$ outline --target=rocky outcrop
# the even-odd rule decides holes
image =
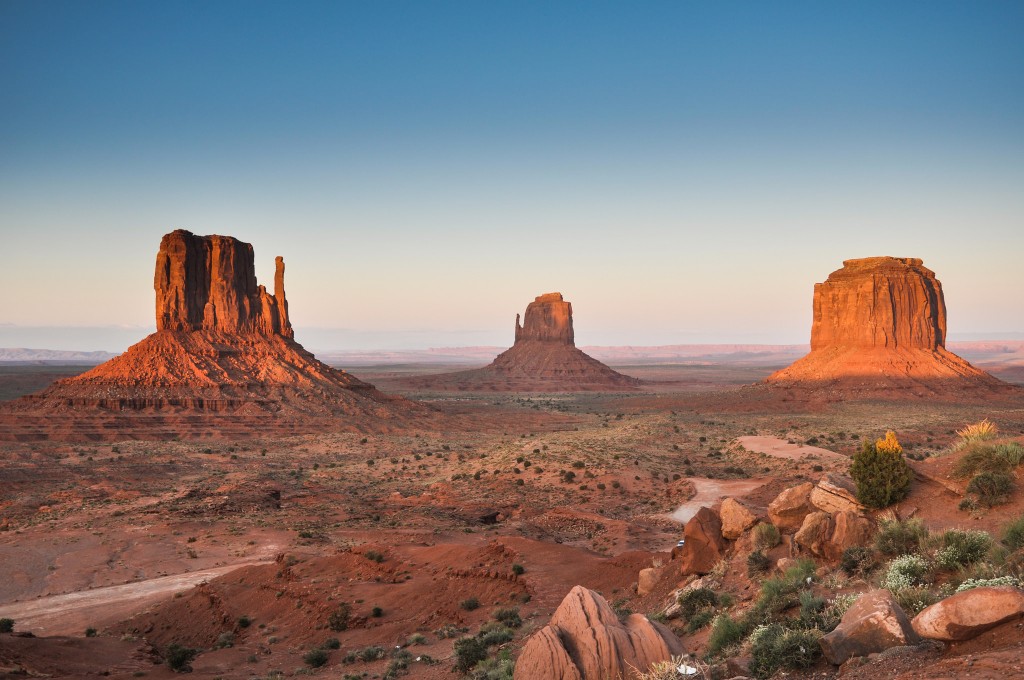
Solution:
[[[856,498],[856,486],[852,479],[846,476],[828,474],[823,477],[812,490],[810,496],[810,502],[815,508],[829,513],[846,512],[861,512],[865,509]]]
[[[945,641],[957,641],[971,639],[992,628],[1005,622],[1024,617],[1024,590],[1011,586],[986,587],[982,586],[952,595],[922,610],[912,621],[913,628],[921,637]]]
[[[820,556],[824,555],[826,547],[833,532],[834,524],[831,516],[828,512],[815,511],[806,515],[800,528],[794,535],[794,541],[799,545],[805,548],[813,554]]]
[[[839,560],[847,549],[856,546],[863,546],[869,544],[875,531],[875,525],[867,518],[855,512],[843,511],[833,514],[833,529],[825,548],[824,556],[828,559],[834,561]]]
[[[830,387],[838,390],[878,392],[884,399],[887,390],[912,387],[911,394],[930,395],[956,385],[1002,390],[1007,386],[945,349],[946,327],[946,309],[941,285],[933,273],[917,258],[872,257],[845,261],[843,268],[830,274],[826,281],[814,286],[811,353],[765,380],[766,384],[785,387]]]
[[[294,335],[289,320],[284,288],[284,262],[282,257],[276,257],[275,292],[271,295],[256,282],[253,247],[230,236],[197,236],[185,230],[178,230],[163,236],[157,256],[154,283],[156,295],[156,330],[185,331],[216,331],[224,333],[246,333],[279,334],[290,338]]]
[[[515,343],[531,341],[552,342],[575,347],[571,303],[564,300],[561,293],[555,292],[538,296],[527,306],[522,325],[520,325],[520,315],[516,314]]]
[[[656,567],[650,567],[641,570],[638,575],[637,590],[637,594],[642,597],[652,592],[657,585],[662,575],[662,568]]]
[[[58,381],[43,392],[16,400],[0,411],[0,439],[44,439],[50,435],[68,440],[122,438],[230,437],[243,438],[278,432],[295,434],[306,431],[388,429],[429,413],[429,409],[400,398],[385,396],[366,383],[320,362],[294,340],[284,288],[284,260],[277,257],[274,295],[255,283],[253,247],[229,236],[199,236],[180,229],[163,237],[157,256],[154,280],[157,331],[118,356],[76,377]],[[8,427],[6,411],[14,412],[14,422]]]
[[[515,680],[626,680],[637,669],[645,670],[652,664],[682,653],[682,643],[670,630],[640,614],[632,614],[621,623],[609,604],[598,594],[581,586],[575,586],[563,600],[547,625],[529,638],[517,660],[514,673]]]
[[[720,511],[722,536],[727,539],[733,540],[737,539],[757,522],[758,518],[757,514],[745,505],[733,498],[725,498],[721,504]]]
[[[697,512],[686,524],[684,528],[685,543],[680,553],[680,567],[682,575],[708,574],[723,557],[726,547],[722,534],[722,525],[719,515],[710,508],[701,507]]]
[[[463,391],[534,391],[547,392],[614,391],[632,390],[641,384],[640,380],[618,373],[575,347],[572,308],[560,293],[549,293],[538,297],[528,305],[522,325],[518,314],[516,318],[515,342],[512,347],[496,357],[492,363],[480,369],[406,379],[402,384],[412,388]]]
[[[810,481],[787,489],[780,493],[768,506],[768,516],[772,523],[781,531],[794,530],[799,529],[807,515],[814,509],[810,502],[810,495],[814,486]]]
[[[888,590],[874,590],[863,594],[845,613],[836,629],[821,638],[820,644],[826,659],[832,664],[839,665],[853,657],[866,656],[893,647],[919,643],[920,639],[900,606]]]

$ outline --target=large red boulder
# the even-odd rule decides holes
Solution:
[[[1024,590],[1011,586],[982,586],[952,595],[922,610],[912,621],[913,628],[921,637],[945,641],[956,641],[970,639],[996,626],[1011,620],[1024,617]]]
[[[726,543],[722,535],[722,525],[719,515],[712,509],[702,506],[684,527],[685,544],[680,552],[681,575],[708,574],[723,557],[726,547]]]
[[[900,606],[888,590],[874,590],[863,594],[845,613],[836,629],[821,638],[820,645],[827,661],[838,666],[853,657],[866,656],[893,647],[919,643],[920,639]]]
[[[682,643],[670,630],[640,614],[633,614],[621,623],[611,606],[598,593],[576,585],[563,600],[547,625],[529,638],[517,660],[514,673],[515,680],[624,680],[633,676],[635,669],[646,670],[654,663],[682,653]]]

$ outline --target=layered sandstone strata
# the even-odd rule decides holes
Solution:
[[[12,439],[78,438],[208,436],[258,436],[270,431],[303,432],[303,422],[317,421],[323,426],[339,429],[381,429],[427,412],[423,407],[403,399],[382,394],[372,386],[323,363],[294,341],[284,289],[284,260],[276,257],[275,290],[273,296],[255,281],[253,247],[230,236],[198,236],[182,229],[163,236],[157,256],[154,280],[157,331],[109,361],[81,375],[57,382],[43,392],[17,400],[5,408],[6,414],[17,414],[10,427],[0,428],[0,436]]]
[[[832,386],[848,389],[879,390],[912,386],[933,389],[956,385],[999,388],[1002,383],[945,349],[947,319],[942,287],[935,274],[916,258],[874,257],[844,261],[843,268],[830,274],[826,281],[814,286],[811,353],[766,380],[769,385],[796,386]]]
[[[534,391],[547,392],[629,390],[639,385],[640,380],[618,373],[575,347],[572,305],[556,292],[538,296],[527,307],[525,314],[516,316],[514,345],[496,357],[492,363],[480,369],[411,379],[405,382],[408,386],[423,389],[470,391]]]

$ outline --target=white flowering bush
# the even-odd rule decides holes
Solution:
[[[895,594],[899,590],[914,586],[922,582],[924,576],[928,573],[929,567],[928,562],[922,557],[918,555],[901,555],[891,561],[880,585]]]
[[[1021,580],[1013,576],[1004,576],[988,579],[968,579],[961,584],[956,588],[955,593],[959,593],[979,587],[1012,586],[1020,588],[1022,585]]]

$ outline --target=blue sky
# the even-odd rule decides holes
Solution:
[[[36,344],[116,350],[153,326],[152,266],[160,235],[175,228],[230,234],[254,244],[260,280],[270,283],[275,254],[288,262],[287,288],[298,339],[323,348],[385,348],[511,344],[513,317],[537,294],[559,289],[574,303],[579,344],[670,344],[692,342],[806,342],[813,287],[846,259],[883,254],[923,258],[945,284],[951,336],[1024,332],[1024,291],[1019,272],[1024,239],[1024,5],[1018,2],[695,3],[411,2],[65,2],[0,0],[0,287],[0,346]],[[124,334],[97,334],[95,327],[121,327]]]

